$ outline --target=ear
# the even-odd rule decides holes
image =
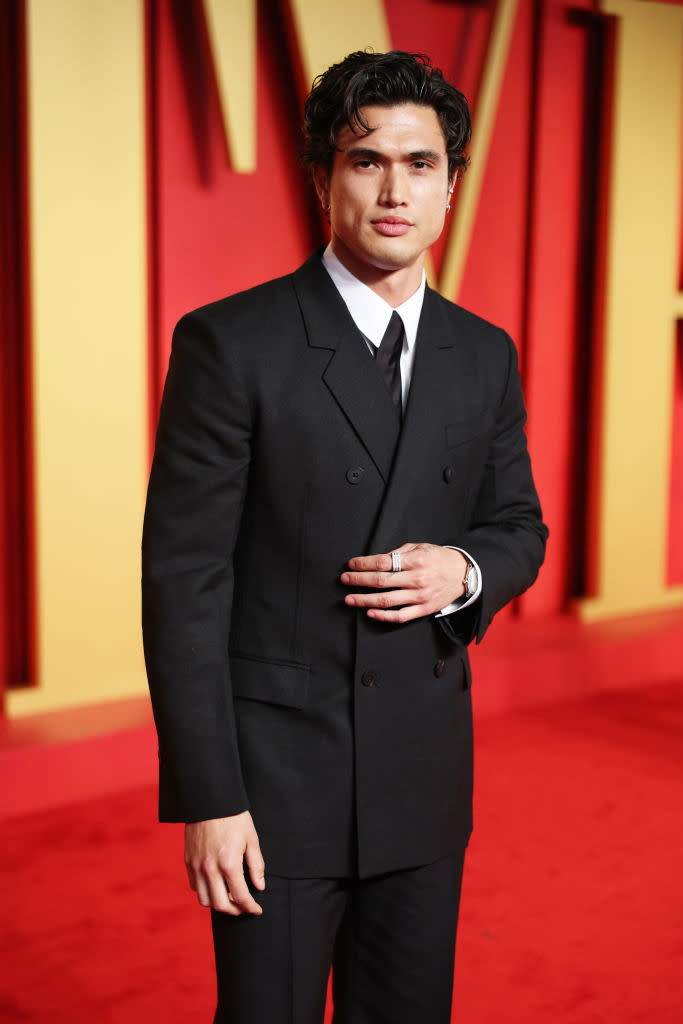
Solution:
[[[329,203],[329,177],[325,168],[321,165],[317,165],[313,172],[313,180],[316,191],[321,204]]]

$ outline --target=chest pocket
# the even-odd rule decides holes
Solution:
[[[446,439],[446,444],[449,449],[455,448],[468,443],[478,438],[490,435],[492,427],[492,416],[488,410],[484,410],[473,416],[469,416],[457,422],[447,425],[445,429]]]

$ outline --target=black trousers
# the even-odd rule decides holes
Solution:
[[[423,866],[366,879],[291,879],[267,876],[265,893],[254,892],[264,911],[261,917],[237,917],[211,912],[218,984],[218,1004],[213,1024],[323,1024],[328,972],[333,967],[334,1024],[450,1024],[455,946],[464,853]]]

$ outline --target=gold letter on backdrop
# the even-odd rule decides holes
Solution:
[[[139,629],[139,547],[147,461],[146,369],[147,362],[144,77],[144,17],[140,0],[94,3],[90,0],[27,0],[27,31],[31,280],[38,664],[39,687],[7,693],[8,711],[13,715],[142,694],[146,690]]]
[[[257,162],[256,149],[256,51],[256,0],[203,0],[207,29],[211,45],[228,148],[234,170],[241,173],[255,171]],[[353,50],[369,46],[381,51],[391,48],[382,0],[348,0],[344,3],[327,4],[314,0],[290,0],[289,4],[306,81],[309,85],[314,76]]]
[[[233,169],[241,174],[256,171],[256,112],[256,0],[203,0],[208,34],[211,45],[225,133]]]
[[[683,605],[683,586],[666,586],[668,523],[676,318],[682,314],[677,279],[679,256],[683,7],[632,0],[602,0],[602,10],[618,16],[615,67],[612,155],[609,209],[600,453],[598,493],[593,504],[597,514],[595,596],[579,603],[581,617],[590,620]]]
[[[322,3],[318,0],[288,0],[299,49],[306,89],[310,88],[314,77],[351,52],[371,47],[380,53],[391,48],[389,33],[382,0],[346,0],[342,2]]]
[[[517,0],[499,0],[493,18],[480,88],[476,99],[474,141],[470,148],[472,163],[466,175],[456,188],[460,193],[450,226],[443,265],[438,288],[447,299],[457,301],[471,239],[479,199],[481,192],[493,130],[518,4]]]

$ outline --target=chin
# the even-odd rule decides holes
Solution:
[[[385,259],[377,261],[376,265],[380,268],[388,272],[401,270],[412,266],[417,262],[418,257],[415,253],[406,254],[387,256]]]
[[[419,254],[412,250],[408,250],[397,246],[385,246],[375,250],[371,255],[372,262],[380,269],[387,270],[399,270],[414,263]]]

